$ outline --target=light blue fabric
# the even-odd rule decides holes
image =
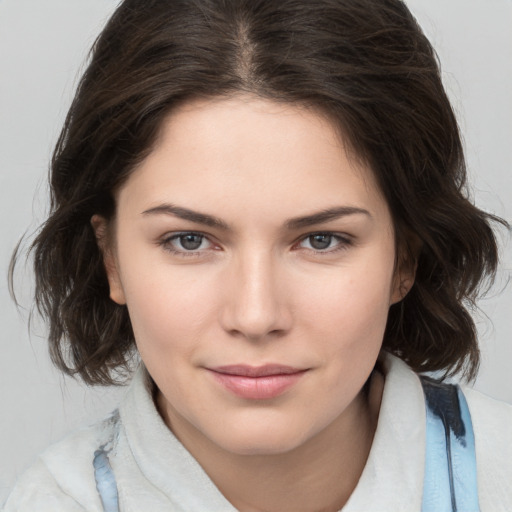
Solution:
[[[119,512],[118,495],[116,480],[108,458],[108,452],[103,445],[100,449],[95,451],[93,462],[95,473],[96,486],[102,502],[104,512]]]
[[[423,380],[426,397],[426,452],[424,490],[422,508],[422,512],[479,512],[476,469],[475,443],[470,414],[465,397],[458,386],[448,385],[438,385],[428,388]],[[436,409],[435,404],[436,399],[441,406]],[[450,412],[448,405],[452,407]]]

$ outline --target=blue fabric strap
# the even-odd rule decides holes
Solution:
[[[108,452],[103,445],[100,449],[95,451],[94,455],[93,464],[95,472],[96,487],[103,505],[104,512],[119,512],[118,499],[118,494],[116,482],[108,457]]]
[[[474,435],[469,411],[465,397],[458,386],[450,384],[443,384],[426,377],[421,377],[426,403],[426,457],[422,512],[479,512]]]
[[[119,418],[119,411],[115,409],[109,421],[112,425],[111,433],[109,437],[94,453],[93,463],[96,486],[98,492],[101,500],[104,512],[119,512],[119,505],[117,483],[108,456],[113,449],[115,441],[119,434],[120,421]]]

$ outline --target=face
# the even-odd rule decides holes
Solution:
[[[242,454],[265,454],[287,452],[327,430],[335,422],[349,416],[380,352],[389,306],[399,299],[395,276],[395,246],[391,215],[369,169],[348,158],[336,129],[322,115],[298,106],[284,105],[248,96],[186,103],[167,118],[155,148],[118,191],[112,242],[104,255],[113,300],[128,307],[139,353],[159,389],[158,401],[164,417],[180,439],[197,437],[221,450]],[[92,223],[99,229],[105,221],[95,218]]]

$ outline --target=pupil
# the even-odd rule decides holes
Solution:
[[[198,235],[190,234],[188,235],[184,235],[180,237],[180,240],[182,247],[188,250],[195,250],[199,248],[202,242],[202,237]]]
[[[314,235],[310,237],[310,242],[312,247],[319,250],[328,248],[331,242],[332,237],[333,236],[329,235],[317,234],[319,235]]]

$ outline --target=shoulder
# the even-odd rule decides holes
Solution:
[[[479,500],[481,511],[508,512],[512,509],[512,406],[496,400],[468,387],[461,386],[469,408],[474,432]],[[396,429],[386,439],[400,439],[401,432],[405,429],[404,425],[409,425],[410,436],[406,440],[402,439],[400,446],[406,446],[412,454],[416,445],[425,446],[425,399],[420,377],[398,358],[387,354],[383,359],[386,376],[386,384],[381,409],[382,421],[390,424]],[[413,458],[416,462],[415,468],[423,468],[423,456],[424,448],[418,449]],[[389,440],[381,453],[389,453]],[[415,428],[422,433],[414,436]],[[411,465],[409,474],[414,470]],[[385,431],[391,431],[389,425]],[[409,438],[414,441],[408,443]]]
[[[483,461],[487,461],[490,457],[496,463],[500,457],[506,459],[509,467],[512,467],[512,405],[493,399],[473,389],[463,387],[463,391],[466,398],[471,415],[472,422],[475,433],[475,438],[477,454]]]
[[[481,500],[489,503],[480,503],[483,510],[503,511],[510,510],[512,503],[512,405],[495,400],[475,390],[468,388],[462,388],[470,411],[475,437],[475,444],[477,463],[478,486]]]
[[[487,441],[501,444],[508,440],[508,448],[512,450],[512,405],[496,400],[476,390],[464,386],[462,389],[466,398],[471,414],[474,429],[483,433],[495,433]]]
[[[93,463],[95,451],[114,437],[119,421],[119,417],[116,410],[111,416],[92,426],[81,429],[48,448],[39,456],[35,462],[18,480],[2,510],[6,512],[20,512],[37,510],[41,512],[63,510],[71,512],[78,511],[98,511],[103,510],[96,488]]]

